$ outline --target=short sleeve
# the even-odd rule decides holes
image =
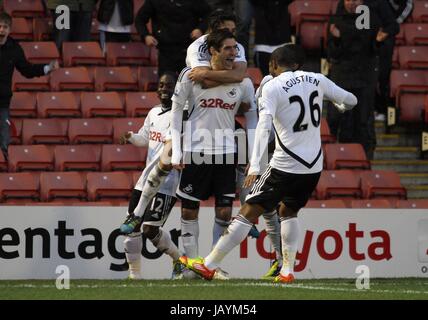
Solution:
[[[200,41],[196,40],[188,47],[187,52],[186,61],[186,65],[191,68],[200,67],[211,67],[210,62],[211,56],[208,51],[206,44],[206,41]]]

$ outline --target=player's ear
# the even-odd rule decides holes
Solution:
[[[214,47],[210,46],[212,47],[209,47],[209,51],[211,56],[213,56],[216,51]]]

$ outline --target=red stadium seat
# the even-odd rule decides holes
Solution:
[[[0,173],[0,201],[3,202],[10,200],[21,199],[26,199],[37,200],[40,198],[39,191],[39,173],[32,173],[26,172],[24,173]]]
[[[123,118],[121,119],[114,119],[113,122],[113,143],[119,143],[119,139],[122,134],[126,132],[131,131],[135,133],[137,133],[144,124],[144,118]]]
[[[160,104],[160,100],[159,100],[157,92],[128,92],[125,97],[126,101],[126,112],[127,116],[132,117],[137,117],[146,116],[153,107]]]
[[[428,200],[426,199],[411,199],[407,200],[397,200],[396,203],[396,208],[423,209],[428,209]]]
[[[20,42],[21,45],[24,51],[26,57],[29,62],[34,63],[42,63],[47,64],[51,61],[60,59],[60,55],[58,50],[54,42]]]
[[[391,97],[395,97],[396,102],[396,106],[400,107],[401,96],[405,93],[410,93],[414,94],[418,93],[422,94],[428,91],[428,73],[422,70],[392,70],[391,75],[390,86],[391,91],[390,93]]]
[[[296,26],[297,31],[299,32],[299,29],[302,22],[307,21],[316,21],[327,22],[330,16],[331,12],[331,7],[332,5],[330,1],[316,1],[300,0],[291,2],[288,8],[291,18],[290,23],[292,26]]]
[[[113,139],[113,128],[111,119],[103,119],[71,119],[69,122],[69,140],[71,144],[90,143],[112,143]]]
[[[351,208],[380,208],[378,209],[385,208],[392,208],[395,206],[389,200],[385,199],[372,199],[370,200],[352,200],[351,203]]]
[[[399,69],[400,65],[399,67],[398,49],[400,47],[395,46],[393,50],[392,64],[392,68],[395,69]]]
[[[10,35],[13,39],[18,40],[32,41],[34,32],[33,31],[33,25],[31,19],[23,18],[13,18],[12,20],[12,24],[10,32]]]
[[[101,145],[69,145],[63,146],[60,145],[56,146],[54,151],[55,163],[55,171],[100,171],[101,151]]]
[[[94,65],[105,65],[105,58],[101,48],[98,42],[63,42],[62,46],[63,60],[64,66],[68,67],[85,64]]]
[[[55,71],[51,73],[51,83],[52,91],[78,90],[83,91],[90,91],[94,89],[94,85],[92,81],[86,68],[84,67],[74,67],[70,68],[62,68]]]
[[[12,97],[10,105],[10,117],[17,117],[34,118],[37,116],[36,101],[36,94],[32,92],[15,92]]]
[[[158,67],[149,66],[147,67],[139,67],[138,70],[138,79],[139,87],[140,91],[156,91],[158,86],[159,77],[158,72]]]
[[[347,207],[345,202],[343,200],[337,199],[333,199],[335,200],[309,200],[305,207],[306,208],[345,208]]]
[[[104,171],[131,170],[143,170],[146,164],[147,148],[136,147],[130,144],[125,145],[102,145],[102,151],[101,170]]]
[[[326,169],[330,170],[347,168],[348,169],[370,169],[370,163],[366,156],[365,152],[361,144],[356,144],[351,143],[347,144],[325,144],[325,160],[327,165]]]
[[[125,115],[124,107],[120,98],[117,92],[83,92],[81,98],[82,109],[83,117],[121,117]]]
[[[23,121],[22,138],[23,144],[68,144],[68,136],[67,132],[68,128],[68,119],[24,119]]]
[[[9,14],[14,17],[41,17],[45,16],[45,9],[42,0],[4,0],[3,3],[4,10]]]
[[[414,7],[412,13],[412,17],[413,21],[418,22],[428,22],[428,1],[418,0],[420,1],[414,1],[413,3]]]
[[[96,91],[121,90],[130,90],[128,91],[138,90],[138,84],[136,80],[133,76],[129,67],[97,67],[95,70],[95,85]]]
[[[35,18],[33,19],[33,23],[34,41],[45,41],[50,40],[52,39],[53,29],[53,19],[50,17],[46,18]]]
[[[157,68],[158,64],[158,51],[155,47],[151,47],[150,54],[150,66],[156,66]]]
[[[399,102],[399,111],[400,109],[399,118],[400,122],[421,122],[422,118],[422,112],[424,109],[424,103],[425,95],[416,93],[404,93],[400,95]]]
[[[40,197],[42,201],[51,201],[57,199],[77,199],[82,200],[86,199],[86,174],[82,173],[74,172],[42,172],[40,175]]]
[[[385,171],[376,170],[372,171],[364,171],[360,173],[361,181],[361,187],[363,195],[363,198],[367,199],[380,198],[406,199],[406,189],[401,185],[399,176],[396,172],[392,171]]]
[[[108,66],[129,65],[150,65],[150,48],[141,42],[119,43],[110,42],[106,44],[106,56]]]
[[[330,133],[330,129],[327,121],[326,118],[322,118],[321,121],[321,129],[320,127],[321,139],[322,143],[332,143],[336,142],[336,137]]]
[[[22,142],[22,125],[23,121],[22,119],[18,119],[14,118],[16,119],[11,119],[10,142],[10,144],[21,144]]]
[[[259,87],[261,82],[263,78],[263,75],[260,69],[256,67],[248,67],[247,69],[247,73],[251,80],[253,84],[256,89]]]
[[[43,118],[52,117],[80,117],[82,113],[81,112],[78,100],[77,100],[75,95],[71,92],[43,92],[37,94],[38,116]]]
[[[0,171],[5,172],[9,171],[8,170],[8,162],[6,161],[2,152],[0,152]]]
[[[132,172],[132,177],[133,185],[134,187],[137,183],[142,173],[141,171],[134,171],[136,172]]]
[[[15,70],[13,74],[12,81],[12,90],[15,91],[50,91],[50,88],[49,75],[46,75],[41,77],[37,77],[29,79],[24,77],[19,71]]]
[[[34,170],[48,171],[52,171],[54,167],[53,150],[49,147],[45,145],[22,145],[18,146],[12,145],[9,148],[9,172],[25,171]]]
[[[110,199],[114,198],[129,199],[131,194],[132,186],[132,178],[127,174],[123,172],[103,172],[99,173],[91,172],[87,174],[87,183],[88,201],[94,201]]]
[[[428,47],[418,46],[402,46],[398,48],[398,55],[401,69],[428,69]]]
[[[322,199],[341,198],[361,198],[360,179],[357,174],[350,170],[326,170],[322,172],[322,173],[318,184],[316,188],[316,198],[322,200]]]
[[[323,46],[325,34],[326,27],[327,23],[319,22],[306,22],[301,25],[300,30],[300,43],[303,48],[310,50],[315,50],[319,49]]]
[[[428,45],[428,24],[420,23],[405,23],[407,24],[403,24],[405,40],[407,45]]]

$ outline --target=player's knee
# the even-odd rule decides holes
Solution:
[[[281,203],[279,207],[279,213],[280,217],[286,218],[288,219],[297,217],[300,207],[296,205],[286,205],[283,203]]]
[[[182,205],[182,218],[185,220],[194,220],[198,218],[199,207],[200,205],[199,201],[195,201],[187,199],[181,199]]]
[[[241,208],[239,212],[239,214],[243,216],[249,221],[252,223],[256,223],[257,218],[261,215],[262,215],[265,210],[263,207],[257,204],[251,204],[245,203]]]
[[[149,239],[154,239],[157,235],[159,232],[159,227],[155,226],[147,225],[143,225],[143,234]]]

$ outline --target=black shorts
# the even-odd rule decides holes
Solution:
[[[159,226],[159,227],[163,226],[167,219],[177,199],[178,198],[172,196],[160,193],[157,193],[150,204],[146,209],[143,218],[143,224],[146,225]]]
[[[257,179],[249,194],[246,199],[246,203],[251,204],[259,204],[268,212],[269,212],[276,208],[279,202],[283,202],[285,206],[297,212],[303,207],[305,206],[308,200],[315,189],[318,183],[321,173],[305,174],[299,174],[287,173],[268,166],[264,173]]]
[[[215,156],[211,156],[211,163],[194,164],[192,156],[192,161],[190,164],[186,164],[181,174],[180,184],[177,193],[177,197],[195,201],[206,200],[212,195],[217,197],[224,196],[234,198],[236,191],[236,179],[235,164],[226,162],[227,157],[220,155],[217,162],[215,160]]]

